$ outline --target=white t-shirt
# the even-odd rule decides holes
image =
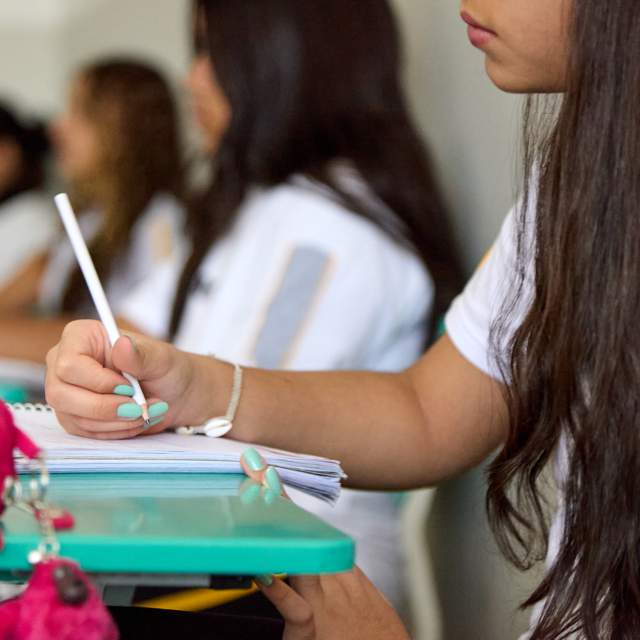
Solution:
[[[0,252],[0,288],[7,285],[30,261],[47,252],[59,230],[57,222],[58,218],[51,201],[42,193],[35,191],[27,191],[10,198],[0,206],[0,240],[2,244]]]
[[[461,354],[476,367],[499,381],[504,382],[495,356],[492,352],[490,340],[490,329],[507,296],[512,292],[516,277],[516,208],[508,214],[491,252],[475,273],[460,296],[455,300],[445,318],[447,334]],[[531,258],[526,268],[522,294],[510,317],[508,329],[502,337],[502,342],[498,347],[501,354],[506,355],[506,344],[522,321],[533,299],[534,274],[533,257],[533,235],[530,226],[525,234],[526,252]],[[549,567],[558,554],[563,528],[563,499],[559,495],[557,512],[549,534],[549,549],[546,563]],[[563,440],[555,458],[555,470],[558,486],[562,486],[562,480],[567,475],[567,457],[565,444]],[[535,607],[532,617],[532,628],[542,609],[542,604]],[[521,640],[528,638],[526,634]]]
[[[103,284],[112,309],[116,315],[120,315],[120,308],[123,301],[135,287],[148,278],[157,269],[168,260],[182,254],[184,250],[184,236],[183,232],[184,212],[182,205],[171,195],[157,194],[151,201],[146,209],[137,220],[133,228],[128,249],[118,260],[107,281]],[[63,235],[55,250],[51,252],[47,268],[41,282],[38,305],[45,313],[58,313],[61,307],[64,294],[70,277],[77,264],[73,251],[67,237]],[[91,209],[79,217],[79,226],[88,245],[100,231],[103,220],[102,212]],[[93,315],[93,308],[86,310]]]
[[[416,255],[396,243],[371,222],[352,213],[326,195],[323,189],[306,179],[296,178],[291,182],[265,190],[255,190],[245,202],[232,229],[204,258],[196,287],[189,298],[175,344],[186,351],[212,354],[248,366],[304,370],[345,369],[399,370],[412,364],[422,352],[434,291],[432,281]],[[353,536],[358,542],[358,562],[396,605],[401,603],[401,586],[397,515],[393,498],[389,494],[345,491],[335,508],[296,493],[295,501]],[[169,264],[124,301],[122,313],[125,318],[152,335],[162,337],[166,335],[180,265]]]
[[[297,181],[265,190],[255,190],[243,205],[232,230],[211,250],[203,261],[194,291],[190,294],[175,343],[183,350],[214,354],[221,358],[263,368],[320,369],[362,368],[395,371],[408,365],[420,354],[425,340],[425,320],[430,315],[434,285],[416,255],[397,244],[372,223],[325,197],[311,182]],[[149,334],[160,338],[167,335],[175,288],[181,267],[174,259],[146,281],[123,302],[122,315]]]

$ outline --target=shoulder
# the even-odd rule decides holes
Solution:
[[[54,224],[57,219],[56,212],[52,202],[43,194],[33,191],[27,191],[11,198],[1,206],[3,213],[17,217],[22,217],[26,220],[33,220],[38,219]]]
[[[528,221],[522,230],[519,218],[520,204],[509,212],[503,223],[496,241],[467,284],[464,290],[453,303],[447,314],[446,321],[447,332],[462,355],[480,369],[492,377],[502,380],[502,373],[496,355],[502,360],[507,355],[511,337],[524,318],[533,294],[533,224]],[[505,304],[508,308],[508,325],[499,339],[498,354],[492,353],[492,330],[496,321],[505,310]],[[524,279],[520,288],[520,272],[518,262],[518,245],[521,241],[525,265]]]
[[[350,210],[329,188],[297,175],[295,178],[284,184],[254,192],[247,202],[245,210],[253,224],[261,224],[271,229],[271,237],[278,233],[292,241],[299,240],[340,253],[358,248],[361,254],[370,250],[381,251],[408,258],[414,254],[392,238],[373,222]]]
[[[44,245],[53,239],[59,230],[58,217],[54,207],[46,196],[33,192],[27,192],[14,197],[0,206],[0,229],[3,237],[12,237],[21,238],[22,243],[28,236],[34,244],[40,243]]]
[[[305,179],[296,179],[285,184],[254,193],[246,205],[243,226],[248,236],[262,232],[262,251],[266,241],[272,245],[271,251],[290,252],[297,247],[324,256],[332,266],[332,271],[345,288],[366,286],[367,291],[398,304],[415,304],[416,299],[429,301],[432,297],[434,285],[426,267],[414,251],[401,244],[371,221],[353,212],[340,202],[329,189]]]

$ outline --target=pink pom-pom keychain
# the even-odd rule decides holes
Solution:
[[[32,575],[24,590],[19,596],[0,604],[0,640],[117,640],[119,633],[108,612],[87,577],[75,562],[58,556],[59,544],[54,531],[73,527],[73,516],[68,512],[50,505],[44,500],[48,481],[48,474],[40,451],[36,444],[15,426],[11,413],[4,404],[0,402],[0,484],[4,489],[0,497],[0,515],[9,506],[16,506],[32,513],[40,527],[41,541],[37,549],[29,553],[29,561],[35,566]],[[22,500],[22,486],[17,479],[13,453],[17,448],[27,459],[39,461],[41,474],[38,479],[31,477],[29,500]]]
[[[26,588],[19,597],[0,605],[0,640],[117,640],[119,636],[117,629],[110,616],[87,577],[73,561],[51,556],[43,559],[36,565]]]

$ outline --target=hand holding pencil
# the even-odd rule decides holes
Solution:
[[[100,319],[106,330],[112,347],[121,336],[93,262],[81,232],[71,204],[67,194],[62,193],[57,195],[54,199],[77,260],[86,282]],[[151,420],[149,414],[147,402],[138,380],[128,373],[122,373],[134,389],[133,399],[141,408],[145,424],[149,427]]]

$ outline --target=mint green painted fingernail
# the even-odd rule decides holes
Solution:
[[[119,406],[117,410],[117,416],[121,418],[131,420],[138,419],[142,417],[142,408],[138,404],[134,403],[126,403]]]
[[[278,475],[277,471],[272,467],[268,467],[265,473],[265,479],[268,487],[272,491],[278,494],[282,493],[282,484]]]
[[[267,505],[272,505],[281,495],[282,494],[271,489],[267,489],[264,493],[264,500]]]
[[[157,402],[149,407],[148,411],[150,419],[157,418],[166,414],[170,406],[165,402]]]
[[[264,469],[266,465],[261,455],[253,448],[249,448],[244,452],[242,456],[244,460],[249,467],[253,471],[260,471]]]
[[[133,397],[134,393],[134,388],[130,385],[122,384],[115,387],[113,391],[114,395]]]
[[[263,574],[265,575],[260,575],[256,577],[256,581],[262,585],[268,587],[272,585],[274,581],[273,576],[268,574]]]
[[[150,421],[147,426],[145,423],[145,428],[150,428],[160,423],[164,420],[165,416],[160,417]]]

